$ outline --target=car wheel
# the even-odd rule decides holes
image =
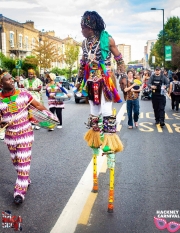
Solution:
[[[79,103],[80,100],[75,98],[75,103]]]

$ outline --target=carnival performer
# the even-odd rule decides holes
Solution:
[[[0,94],[0,113],[1,117],[0,122],[1,127],[8,124],[6,128],[5,136],[4,140],[10,152],[11,158],[16,171],[18,175],[15,185],[14,192],[14,201],[17,205],[23,202],[28,187],[31,182],[29,175],[30,171],[31,153],[31,148],[34,137],[33,133],[32,126],[29,120],[27,106],[29,103],[39,110],[47,110],[44,106],[35,99],[33,97],[30,92],[29,92],[24,89],[16,90],[14,85],[14,81],[12,77],[9,73],[4,70],[0,70],[0,83],[2,87],[2,91]]]
[[[38,78],[36,77],[35,70],[31,68],[32,69],[28,69],[28,78],[24,80],[24,88],[26,88],[32,95],[34,99],[41,103],[42,103],[42,85],[43,87],[42,81]],[[36,130],[40,129],[40,127],[36,125],[37,126],[33,126]]]
[[[82,17],[81,23],[82,33],[85,39],[82,44],[83,55],[80,64],[80,68],[78,76],[83,78],[80,89],[80,92],[88,96],[90,107],[90,116],[88,120],[87,126],[89,129],[84,138],[92,149],[93,147],[93,154],[94,164],[96,164],[96,157],[98,154],[98,148],[102,148],[108,157],[108,165],[110,169],[114,169],[115,153],[123,150],[123,146],[116,132],[116,117],[113,113],[112,104],[114,102],[118,103],[122,102],[116,88],[116,80],[111,70],[111,54],[113,54],[117,64],[117,69],[120,73],[124,72],[124,63],[121,54],[116,47],[114,39],[105,30],[105,24],[101,16],[96,11],[86,11]],[[94,184],[93,191],[98,191],[97,182],[97,177],[94,173]],[[108,211],[112,212],[112,203],[108,207]],[[113,191],[111,190],[111,201]]]
[[[71,97],[68,93],[65,88],[62,87],[60,83],[57,83],[54,81],[56,77],[57,76],[53,73],[51,73],[47,75],[49,82],[46,86],[46,88],[48,95],[48,100],[49,110],[54,114],[55,112],[58,118],[60,123],[57,126],[58,129],[61,129],[62,127],[62,108],[63,110],[65,106],[63,101],[62,100],[57,98],[57,94],[61,93],[65,93],[68,97]],[[55,129],[51,129],[49,130],[53,130]]]

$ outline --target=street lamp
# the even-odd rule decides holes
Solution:
[[[163,44],[162,42],[163,46],[163,53],[164,57],[163,55],[164,60],[163,58],[164,63],[163,61],[163,66],[165,66],[165,48],[164,35],[164,9],[151,8],[151,10],[162,10],[163,12]]]

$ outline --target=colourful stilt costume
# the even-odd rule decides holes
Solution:
[[[90,116],[86,125],[89,129],[85,135],[84,138],[88,145],[93,151],[93,187],[92,192],[98,192],[97,162],[97,156],[99,155],[99,151],[102,150],[103,154],[107,156],[107,164],[110,171],[109,201],[108,206],[108,212],[112,214],[114,203],[114,182],[115,160],[115,153],[122,151],[123,147],[122,143],[116,132],[116,113],[112,109],[112,102],[118,103],[122,102],[116,88],[116,84],[113,81],[113,74],[111,70],[111,53],[109,44],[111,36],[106,31],[102,30],[98,33],[99,26],[97,28],[98,20],[95,19],[98,14],[95,12],[86,12],[82,18],[81,25],[82,29],[88,27],[94,31],[94,36],[88,37],[84,40],[82,45],[83,53],[83,57],[81,61],[79,76],[83,74],[83,80],[79,91],[88,97],[90,106]],[[118,64],[123,64],[122,55],[121,54],[114,58],[120,63]],[[119,53],[117,49],[116,54]]]

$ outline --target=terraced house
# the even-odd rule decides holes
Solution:
[[[24,59],[26,56],[33,55],[33,50],[35,46],[36,46],[44,40],[46,39],[53,43],[55,46],[56,51],[57,49],[57,54],[64,54],[65,52],[65,44],[68,43],[72,43],[80,47],[81,47],[79,43],[77,42],[72,38],[68,37],[64,39],[60,39],[60,38],[55,36],[55,32],[53,31],[43,32],[45,31],[40,31],[34,28],[34,22],[32,21],[27,21],[24,23],[20,23],[6,17],[1,14],[0,15],[0,52],[2,52],[5,56],[10,57],[14,59]],[[52,68],[54,67],[65,68],[66,64],[63,60],[57,60],[59,59],[52,61]]]

